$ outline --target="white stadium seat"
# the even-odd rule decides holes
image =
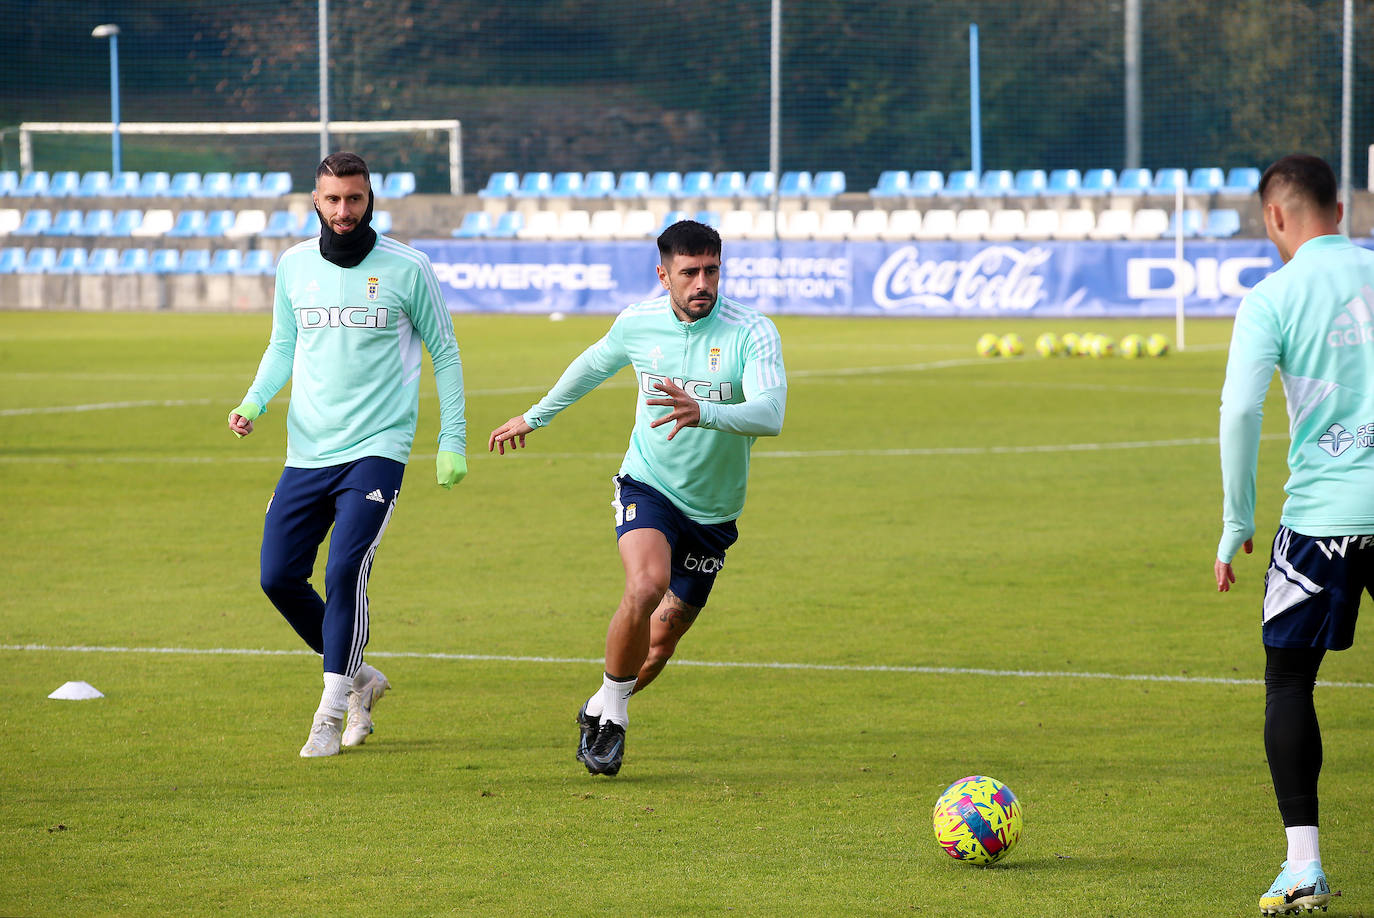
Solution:
[[[775,216],[773,212],[765,210],[753,214],[753,221],[751,229],[745,234],[745,238],[755,240],[772,240],[778,235],[775,231]]]
[[[1093,210],[1086,209],[1069,209],[1060,213],[1058,227],[1054,232],[1052,238],[1056,240],[1080,240],[1088,238],[1096,224],[1096,216]]]
[[[621,211],[610,209],[592,212],[586,236],[590,239],[604,240],[617,238],[621,230],[623,219]]]
[[[748,238],[753,229],[754,217],[752,212],[731,209],[722,212],[719,232],[723,239],[733,239]]]
[[[988,240],[1007,241],[1016,239],[1025,228],[1026,220],[1025,212],[1016,208],[1009,208],[993,212],[989,223],[982,236]]]
[[[544,240],[556,237],[558,231],[559,213],[540,210],[531,212],[526,218],[524,224],[517,232],[517,237],[521,239],[535,239]]]
[[[916,233],[916,238],[926,240],[946,240],[952,236],[956,228],[958,220],[956,213],[952,210],[946,209],[931,209],[922,214],[920,226]]]
[[[842,240],[848,238],[853,226],[855,218],[855,212],[846,208],[828,210],[821,215],[820,225],[814,235],[815,239],[834,240]]]
[[[1026,213],[1025,224],[1019,233],[1017,238],[1024,240],[1047,240],[1053,238],[1059,229],[1061,221],[1060,212],[1055,209],[1044,208],[1033,209]]]
[[[781,214],[782,221],[778,229],[778,238],[792,240],[807,240],[813,238],[819,230],[821,222],[819,212],[804,210]]]
[[[617,238],[624,239],[643,239],[656,235],[660,220],[652,211],[645,209],[627,210],[622,216],[620,229],[617,234]]]
[[[888,225],[888,211],[873,209],[859,210],[854,214],[852,226],[848,234],[849,239],[859,241],[880,239]]]
[[[950,238],[963,241],[968,241],[981,239],[989,228],[991,217],[989,211],[981,208],[967,208],[957,213],[955,227],[950,234]]]
[[[1135,212],[1130,229],[1127,233],[1127,238],[1135,240],[1148,240],[1161,238],[1168,231],[1170,221],[1168,212],[1162,209],[1154,208],[1142,208]]]
[[[552,238],[563,240],[573,240],[583,238],[589,234],[591,215],[587,210],[573,209],[559,213],[556,229]]]
[[[22,220],[22,213],[17,209],[8,208],[4,209],[0,209],[0,235],[8,235],[18,228]]]
[[[1125,238],[1131,230],[1134,216],[1130,210],[1112,208],[1104,210],[1098,214],[1095,227],[1089,234],[1089,238],[1100,240],[1117,240]]]
[[[161,237],[172,229],[175,219],[171,209],[154,209],[145,212],[143,219],[137,228],[131,231],[131,236],[140,238],[151,237]]]
[[[880,233],[880,238],[889,241],[904,241],[917,238],[922,225],[922,215],[919,210],[911,209],[898,209],[890,212],[887,216],[886,226]]]
[[[258,209],[246,209],[237,212],[231,225],[223,234],[228,238],[245,238],[255,236],[261,233],[266,229],[267,215],[265,211]]]

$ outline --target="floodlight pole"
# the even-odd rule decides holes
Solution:
[[[95,38],[109,38],[111,79],[112,163],[112,173],[116,175],[121,171],[120,110],[119,103],[119,80],[117,38],[120,33],[120,27],[116,24],[102,24],[94,28],[91,34]]]
[[[320,158],[322,162],[330,153],[329,126],[328,59],[328,0],[319,0],[318,5],[319,80]]]
[[[1354,27],[1353,0],[1345,0],[1343,12],[1341,134],[1340,162],[1340,198],[1343,209],[1342,229],[1348,234],[1351,226],[1350,211],[1351,206],[1352,164],[1351,136],[1353,81],[1353,37]]]
[[[982,157],[979,70],[979,47],[978,26],[970,23],[969,30],[970,89],[971,169],[980,180],[982,173]]]
[[[772,177],[769,205],[773,215],[774,239],[780,238],[778,225],[780,164],[780,96],[782,0],[772,0],[770,12],[770,114],[769,145],[769,169]]]

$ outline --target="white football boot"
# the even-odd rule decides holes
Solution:
[[[340,745],[342,720],[325,716],[317,716],[313,723],[308,740],[299,753],[301,757],[324,757],[336,755],[340,752]]]
[[[381,672],[371,665],[363,663],[355,675],[352,688],[348,694],[347,726],[342,735],[342,745],[352,747],[362,745],[373,731],[373,724],[371,714],[372,709],[390,687],[388,680]]]

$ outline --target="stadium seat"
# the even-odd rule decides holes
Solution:
[[[720,225],[721,217],[720,212],[713,210],[699,210],[690,218],[697,222],[709,226],[718,230]]]
[[[47,273],[57,263],[57,250],[52,247],[36,247],[27,251],[22,271],[26,273],[35,274]]]
[[[820,225],[813,234],[813,238],[820,240],[846,240],[853,228],[855,217],[855,212],[846,208],[835,208],[821,213]],[[807,211],[811,213],[820,213],[813,211]]]
[[[587,210],[579,209],[570,209],[557,215],[558,219],[551,238],[562,240],[576,240],[585,238],[589,233],[590,228],[591,216]]]
[[[387,174],[378,191],[378,197],[389,199],[403,198],[415,193],[417,186],[416,177],[413,172],[405,171],[398,171]]]
[[[84,236],[101,237],[112,235],[114,219],[114,211],[107,209],[95,209],[85,213],[80,227],[79,234]]]
[[[552,184],[552,175],[547,172],[532,172],[524,174],[513,196],[519,198],[538,198],[547,194]]]
[[[20,272],[23,268],[25,261],[25,250],[20,247],[7,247],[0,250],[0,274],[10,274]]]
[[[1138,240],[1146,240],[1159,239],[1165,236],[1168,231],[1170,218],[1167,211],[1159,208],[1141,208],[1134,211],[1131,228],[1127,233],[1127,238]]]
[[[998,241],[1008,241],[1018,239],[1026,227],[1026,213],[1018,208],[1009,208],[993,212],[988,225],[983,232],[983,238]]]
[[[55,263],[49,268],[48,273],[65,275],[78,273],[85,267],[87,260],[87,252],[85,248],[79,247],[62,248],[59,253]]]
[[[12,170],[0,170],[0,196],[5,196],[13,194],[18,187],[19,183],[19,177],[17,172]]]
[[[217,238],[225,236],[228,230],[232,228],[236,219],[235,211],[227,209],[220,209],[208,212],[203,223],[196,234],[205,237]]]
[[[1018,233],[1016,238],[1029,241],[1048,240],[1054,237],[1060,226],[1060,211],[1052,208],[1040,208],[1028,211],[1025,215],[1024,225]]]
[[[988,210],[980,208],[966,208],[957,212],[955,225],[953,230],[949,235],[951,239],[963,241],[970,241],[982,239],[987,233],[991,224],[991,215]]]
[[[988,170],[983,173],[976,191],[977,196],[987,198],[999,198],[1015,191],[1015,176],[1010,170]]]
[[[738,171],[723,171],[717,173],[713,180],[709,195],[716,198],[733,197],[743,194],[746,180],[745,173]]]
[[[231,197],[233,193],[233,178],[229,172],[206,172],[202,177],[199,193],[200,197],[214,198]]]
[[[1221,192],[1228,195],[1248,195],[1257,191],[1261,175],[1260,169],[1252,167],[1237,167],[1229,170]]]
[[[27,197],[42,196],[47,193],[49,182],[49,173],[45,171],[32,171],[23,175],[17,187],[12,193],[15,197]]]
[[[209,249],[188,249],[181,252],[175,271],[179,274],[206,273],[210,267],[211,253]]]
[[[627,211],[623,214],[618,239],[644,239],[655,235],[658,228],[658,221],[653,212],[646,209],[636,209]]]
[[[167,172],[155,171],[153,172],[144,172],[140,177],[137,189],[134,194],[139,197],[156,197],[168,195],[170,190],[170,177]]]
[[[681,173],[674,171],[658,171],[651,176],[648,196],[668,198],[680,194],[682,186],[682,178]]]
[[[265,226],[260,235],[266,238],[286,238],[296,235],[298,223],[297,218],[287,211],[283,210],[276,210],[269,215]]]
[[[50,197],[68,197],[76,195],[80,186],[81,179],[80,174],[74,171],[61,171],[52,173],[51,178],[46,194]]]
[[[1078,169],[1055,169],[1050,173],[1044,193],[1050,195],[1072,194],[1077,192],[1082,182],[1082,176]]]
[[[557,212],[540,210],[530,213],[522,225],[518,229],[516,233],[517,238],[524,239],[546,240],[554,237],[558,228],[558,216]]]
[[[108,193],[111,179],[110,173],[103,171],[93,171],[85,173],[82,177],[76,193],[80,197],[93,197],[104,196]]]
[[[621,211],[612,209],[592,211],[585,233],[586,238],[598,240],[609,240],[617,238],[623,221],[623,215]]]
[[[590,171],[585,174],[580,197],[586,199],[600,199],[609,197],[615,189],[616,183],[616,178],[614,173],[604,170]]]
[[[784,171],[778,183],[778,192],[780,197],[787,198],[797,198],[807,196],[810,192],[812,180],[812,174],[808,171]]]
[[[813,176],[812,185],[809,196],[814,199],[826,199],[836,197],[846,191],[846,183],[845,174],[838,170],[817,171]]]
[[[1149,190],[1152,195],[1174,195],[1179,187],[1186,189],[1188,185],[1188,174],[1186,169],[1178,168],[1165,168],[1156,171]]]
[[[1123,169],[1118,175],[1115,186],[1111,189],[1113,194],[1122,195],[1138,195],[1143,194],[1151,189],[1153,180],[1152,172],[1146,168]]]
[[[1212,209],[1208,214],[1200,235],[1207,238],[1229,238],[1239,233],[1241,226],[1239,210],[1230,208]]]
[[[868,191],[871,198],[883,198],[906,197],[909,193],[911,177],[909,172],[905,170],[890,170],[881,172],[876,184]]]
[[[920,211],[913,209],[897,209],[887,214],[886,224],[879,234],[879,238],[888,241],[907,241],[916,238],[920,230],[922,222],[922,215]]]
[[[944,178],[943,173],[933,170],[912,171],[909,193],[910,197],[932,197],[938,195],[944,187]]]
[[[292,192],[292,180],[289,172],[281,171],[263,173],[257,193],[257,197],[281,197]]]
[[[1124,209],[1107,209],[1102,211],[1097,215],[1094,227],[1088,234],[1089,238],[1101,240],[1117,240],[1126,238],[1132,227],[1132,211]]]
[[[134,209],[119,210],[115,215],[108,235],[117,238],[126,238],[131,236],[140,225],[143,217],[142,211]]]
[[[643,196],[648,192],[650,179],[649,173],[645,171],[627,171],[621,173],[615,189],[611,192],[610,196],[617,199],[635,199]]]
[[[1175,238],[1181,215],[1182,233],[1185,238],[1195,238],[1201,235],[1204,219],[1202,211],[1189,208],[1182,211],[1175,211],[1170,213],[1167,227],[1164,234],[1169,239]]]
[[[928,240],[942,240],[950,238],[956,229],[958,218],[955,211],[947,209],[932,209],[925,212],[921,217],[920,226],[915,235],[917,239]]]
[[[320,222],[316,211],[312,208],[302,212],[293,229],[293,234],[300,238],[318,237],[320,233]],[[374,222],[376,216],[374,211]]]
[[[769,171],[750,172],[746,180],[745,191],[745,196],[761,199],[771,198],[776,186],[773,173]],[[788,177],[789,173],[784,173],[784,180]]]
[[[714,177],[711,172],[701,171],[685,172],[682,179],[681,197],[695,197],[709,195],[714,181]]]
[[[98,275],[112,273],[118,261],[119,255],[119,250],[108,247],[99,247],[91,250],[80,273]]]
[[[205,223],[206,216],[204,211],[191,209],[178,212],[173,225],[166,233],[167,236],[175,238],[188,238],[202,235]]]
[[[681,210],[674,209],[665,213],[663,217],[657,224],[656,228],[652,231],[651,235],[656,236],[660,234],[669,227],[676,223],[689,218],[690,215]]]
[[[1018,196],[1029,197],[1035,197],[1044,194],[1048,187],[1048,179],[1044,170],[1040,169],[1019,170],[1015,175],[1014,186],[1012,193]]]
[[[0,209],[0,236],[8,236],[18,229],[23,219],[23,213],[17,209],[13,208]]]
[[[567,198],[579,195],[583,182],[583,176],[581,172],[559,172],[553,176],[552,182],[548,196],[556,198]]]
[[[386,177],[384,173],[375,171],[369,171],[369,186],[373,192],[375,200],[383,197],[382,190]]]
[[[179,264],[180,258],[180,252],[175,249],[159,249],[153,251],[149,257],[148,270],[154,273],[163,274],[175,272]]]
[[[753,212],[732,209],[721,212],[721,224],[718,231],[723,238],[731,240],[748,238],[754,227]],[[682,213],[677,219],[685,219],[686,215]],[[665,226],[670,225],[665,218]]]
[[[1109,193],[1115,186],[1117,177],[1114,170],[1107,168],[1089,169],[1082,177],[1082,181],[1076,193],[1083,196],[1097,196]]]
[[[1096,226],[1096,215],[1092,210],[1083,208],[1065,210],[1059,213],[1058,227],[1054,230],[1052,238],[1056,240],[1080,240],[1088,238]]]
[[[45,209],[34,209],[26,211],[20,224],[11,234],[15,236],[36,236],[45,233],[52,224],[52,213]]]
[[[489,175],[486,185],[478,193],[479,198],[488,199],[501,199],[513,197],[519,186],[519,176],[514,172],[494,172]]]
[[[231,184],[231,196],[237,198],[250,198],[259,196],[262,181],[261,173],[254,171],[234,173]]]
[[[140,177],[138,173],[133,171],[122,171],[111,176],[110,183],[106,191],[106,195],[112,197],[128,197],[136,194],[140,183]]]
[[[821,224],[821,216],[818,211],[810,210],[800,210],[789,213],[782,213],[778,215],[781,221],[777,228],[777,237],[786,240],[808,240],[814,238],[820,230]],[[771,220],[772,214],[771,210],[767,212]]]
[[[120,251],[117,264],[111,269],[110,273],[120,274],[143,273],[149,270],[149,252],[143,248],[127,248]]]
[[[476,239],[490,235],[492,228],[492,216],[485,211],[468,211],[464,216],[459,226],[452,231],[452,236],[456,238]]]
[[[232,224],[222,234],[229,238],[246,238],[256,236],[262,233],[266,228],[268,216],[265,211],[258,209],[244,209],[234,213]]]
[[[856,241],[874,241],[880,239],[888,224],[888,211],[877,209],[865,209],[854,212],[853,223],[846,238]]]
[[[82,212],[78,210],[62,210],[55,215],[52,222],[43,234],[49,236],[66,236],[79,235],[82,229],[83,217]]]
[[[1210,194],[1221,190],[1225,183],[1225,175],[1223,169],[1216,167],[1203,167],[1193,169],[1189,177],[1187,191],[1193,194]]]
[[[236,249],[219,249],[214,251],[209,264],[205,269],[205,273],[219,275],[237,273],[242,263],[242,252]]]
[[[961,198],[971,196],[977,191],[980,179],[978,175],[970,170],[960,170],[949,173],[943,188],[937,192],[937,196],[945,198]]]
[[[377,233],[385,235],[391,234],[394,228],[393,216],[390,211],[375,211],[372,220],[372,227]]]
[[[763,241],[782,238],[780,231],[784,228],[788,215],[784,214],[776,214],[770,210],[752,212],[752,225],[744,238],[752,240]],[[783,222],[784,226],[779,226],[775,223],[780,218]]]
[[[242,260],[235,273],[241,275],[271,275],[275,273],[275,256],[271,251],[260,249],[253,249],[244,253]]]
[[[167,196],[182,198],[196,197],[200,194],[201,182],[201,175],[197,172],[180,172],[172,176],[168,187],[165,192]]]

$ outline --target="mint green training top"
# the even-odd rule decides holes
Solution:
[[[287,467],[314,468],[344,464],[365,457],[384,457],[407,463],[416,431],[423,342],[432,359],[440,406],[438,449],[463,455],[466,435],[462,368],[452,320],[427,255],[380,234],[372,251],[354,268],[342,268],[324,259],[314,238],[285,251],[277,265],[273,325],[269,343],[245,399],[263,408],[290,379],[294,382],[287,416]]]
[[[1263,404],[1276,365],[1280,373],[1289,413],[1289,474],[1281,523],[1295,532],[1312,537],[1374,534],[1374,254],[1339,235],[1324,235],[1304,242],[1288,263],[1256,285],[1243,300],[1236,314],[1220,408],[1220,446],[1224,498],[1223,531],[1216,558],[1228,564],[1242,544],[1253,536],[1257,468]]]
[[[720,296],[709,315],[689,323],[679,320],[666,295],[630,306],[618,315],[607,334],[572,362],[548,394],[526,412],[523,419],[535,429],[547,425],[555,415],[627,365],[633,366],[637,386],[635,423],[620,472],[655,488],[697,523],[713,524],[735,519],[744,507],[751,446],[758,436],[775,436],[781,432],[786,403],[786,379],[779,336],[773,323],[758,311]],[[675,426],[671,422],[652,429],[649,423],[672,412],[670,407],[646,405],[648,399],[666,397],[653,383],[664,378],[672,379],[701,405],[700,426],[681,429],[671,442],[666,438]]]

